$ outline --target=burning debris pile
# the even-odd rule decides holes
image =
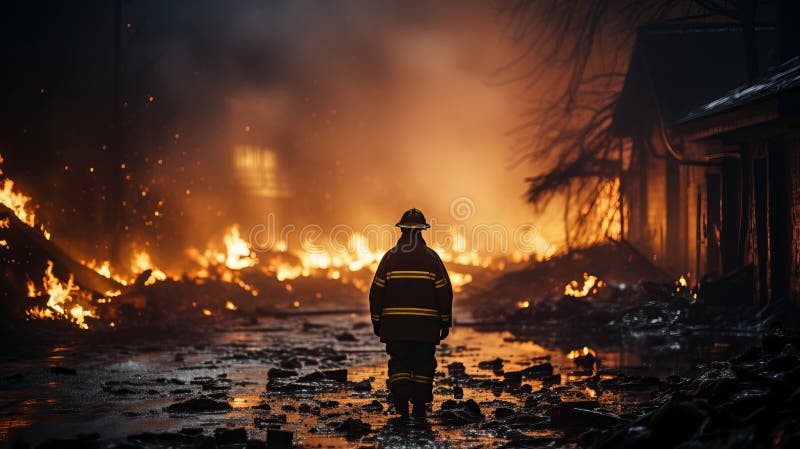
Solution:
[[[133,241],[129,263],[115,265],[107,261],[80,261],[61,249],[44,225],[37,221],[31,198],[16,190],[12,180],[3,178],[0,193],[0,256],[4,269],[0,287],[8,327],[22,320],[54,320],[79,329],[102,329],[177,324],[198,319],[211,321],[245,312],[265,315],[304,312],[363,310],[371,280],[383,252],[371,250],[365,237],[357,233],[350,236],[348,251],[344,253],[289,251],[285,242],[279,242],[271,249],[256,253],[238,224],[233,224],[203,248],[191,247],[168,263],[169,269],[161,268],[147,250],[137,248]],[[451,280],[456,290],[471,282],[476,271],[485,267],[484,260],[444,252],[441,257],[456,264]]]
[[[639,260],[619,245],[607,245],[593,247],[541,263],[530,269],[506,274],[487,290],[472,292],[468,301],[474,308],[473,315],[479,323],[490,323],[543,331],[562,328],[567,322],[570,332],[599,335],[609,332],[638,338],[677,337],[688,334],[711,333],[758,334],[773,317],[786,320],[797,316],[797,310],[782,300],[761,308],[752,305],[752,267],[724,277],[707,276],[697,282],[688,273],[671,282],[660,270]],[[579,268],[596,264],[596,270],[576,277]],[[661,279],[655,282],[642,279]],[[564,281],[571,278],[580,280]]]

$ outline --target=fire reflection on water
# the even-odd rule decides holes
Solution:
[[[309,323],[301,319],[263,320],[259,323],[232,323],[200,340],[160,344],[158,348],[124,341],[109,347],[98,346],[101,342],[86,341],[79,346],[59,345],[46,352],[41,360],[9,363],[0,368],[0,378],[5,379],[16,373],[23,374],[24,382],[35,382],[53,365],[72,367],[79,372],[74,376],[45,374],[43,384],[0,390],[0,402],[10,405],[0,412],[0,438],[23,438],[29,441],[53,437],[71,437],[78,432],[90,433],[101,423],[104,427],[103,438],[121,438],[134,433],[176,431],[184,427],[245,427],[251,438],[265,438],[265,430],[255,426],[254,418],[266,415],[253,407],[263,401],[273,406],[270,414],[286,414],[288,428],[307,444],[313,442],[336,447],[350,447],[345,438],[326,433],[313,434],[312,429],[325,428],[324,421],[311,414],[298,412],[299,404],[331,400],[339,404],[324,410],[324,414],[349,413],[368,422],[379,432],[392,415],[362,412],[363,406],[377,399],[385,407],[386,354],[370,328],[355,326],[367,317],[342,315]],[[591,375],[572,374],[576,367],[570,356],[572,347],[582,356],[584,344],[562,348],[546,338],[523,337],[508,331],[482,331],[458,326],[437,352],[438,365],[433,409],[438,411],[443,401],[452,398],[451,387],[441,381],[449,363],[462,362],[468,374],[476,379],[502,379],[496,373],[478,367],[478,362],[502,358],[507,372],[543,362],[547,356],[566,387],[558,394],[565,400],[598,400],[606,408],[619,411],[641,399],[621,392],[600,391],[586,381]],[[349,390],[293,396],[266,390],[267,371],[280,363],[277,359],[237,356],[248,351],[308,349],[330,347],[347,356],[348,380],[355,382],[370,379],[372,394]],[[229,379],[231,387],[226,399],[234,410],[223,414],[198,416],[166,414],[162,409],[172,403],[203,393],[192,389],[190,382],[199,377]],[[592,350],[603,363],[599,379],[611,379],[608,369],[645,375],[672,375],[675,362],[664,356],[657,359],[673,365],[642,367],[648,360],[636,352],[624,351],[595,342],[586,341],[587,354]],[[494,406],[485,404],[496,399],[520,404],[520,397],[506,391],[497,392],[465,386],[464,397],[485,403],[483,413],[491,417]],[[480,442],[492,443],[492,436],[439,427],[434,421],[437,440],[470,443]],[[104,391],[110,382],[119,382],[140,393],[117,396]],[[345,330],[352,332],[359,341],[352,343],[340,343],[333,336]],[[172,393],[175,388],[170,382],[160,383],[156,379],[176,379],[192,392]],[[544,386],[539,380],[527,380],[535,392]],[[304,365],[302,374],[320,369],[320,365]],[[144,393],[147,389],[157,390],[156,394]]]

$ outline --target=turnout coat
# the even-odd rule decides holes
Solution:
[[[385,254],[380,262],[372,283],[369,296],[371,317],[373,324],[378,324],[381,342],[388,343],[404,341],[415,341],[439,343],[440,328],[452,326],[452,305],[453,291],[446,268],[437,253],[428,247],[419,233],[404,233],[395,246]]]

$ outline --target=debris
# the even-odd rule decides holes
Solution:
[[[266,402],[262,402],[252,407],[254,409],[269,412],[271,409],[271,405]]]
[[[575,403],[563,402],[551,409],[550,414],[551,421],[555,426],[571,428],[608,428],[627,422],[618,416],[610,413],[599,412],[578,406],[583,402]]]
[[[221,445],[230,444],[242,444],[247,442],[247,431],[243,428],[228,429],[226,428],[217,428],[214,432],[214,437],[217,443]]]
[[[354,342],[358,341],[356,337],[352,334],[348,332],[342,332],[344,333],[337,334],[335,338],[339,341],[344,342]]]
[[[276,428],[267,428],[267,447],[270,449],[292,449],[293,432]]]
[[[345,434],[347,439],[356,439],[371,432],[371,428],[370,424],[364,422],[359,419],[347,418],[344,422],[335,424],[334,428],[336,432]]]
[[[353,384],[352,386],[353,390],[363,392],[369,392],[372,390],[372,386],[369,380],[365,379],[361,381]]]
[[[494,415],[496,419],[504,419],[515,414],[515,413],[514,409],[506,407],[497,407],[495,410]]]
[[[307,375],[303,376],[298,379],[298,382],[302,383],[317,382],[326,380],[338,382],[347,382],[347,369],[335,369],[337,370],[316,371]]]
[[[443,424],[453,426],[459,426],[482,421],[484,417],[478,404],[472,399],[458,402],[453,400],[447,400],[442,403],[441,410],[439,414],[439,418]]]
[[[165,409],[171,413],[202,413],[225,412],[232,410],[232,407],[226,402],[218,401],[206,398],[193,398],[185,401],[172,404]]]
[[[382,404],[378,401],[374,400],[369,404],[366,405],[362,408],[366,411],[378,413],[383,412],[384,408]]]
[[[503,367],[503,360],[499,357],[493,360],[479,362],[478,367],[481,369],[496,371],[500,371]]]
[[[298,372],[293,370],[278,368],[270,368],[268,372],[268,379],[285,378],[289,378],[298,376]]]
[[[291,359],[284,360],[280,362],[280,367],[286,370],[297,370],[302,368],[302,363],[296,358],[289,358]]]

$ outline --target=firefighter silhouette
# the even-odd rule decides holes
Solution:
[[[409,400],[413,404],[412,417],[425,419],[426,413],[426,404],[432,401],[433,378],[437,364],[435,357],[435,346],[448,335],[452,322],[452,288],[446,268],[436,252],[428,247],[422,236],[422,231],[430,227],[420,209],[412,208],[405,212],[396,226],[401,227],[402,234],[396,245],[383,256],[374,277],[369,296],[371,317],[375,333],[386,346],[387,353],[390,357],[388,364],[388,385],[398,414],[402,417],[408,417]]]

